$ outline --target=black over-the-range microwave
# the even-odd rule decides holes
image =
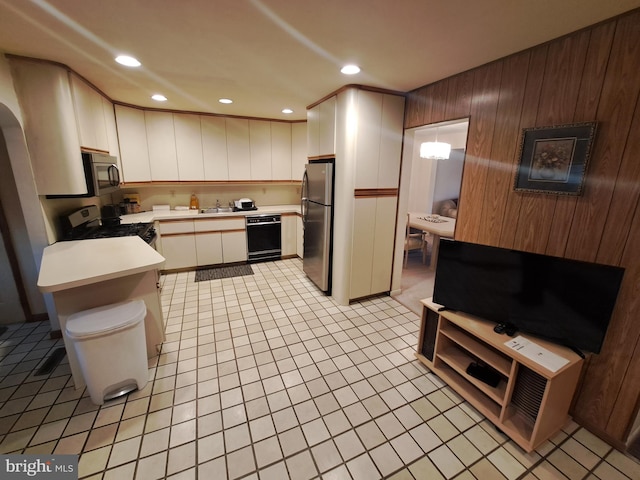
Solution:
[[[117,191],[120,187],[120,174],[116,157],[101,153],[96,153],[82,152],[82,158],[87,188],[87,194],[51,195],[47,195],[47,198],[74,198],[99,196]]]

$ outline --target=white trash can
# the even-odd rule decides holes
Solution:
[[[101,406],[106,401],[145,387],[148,380],[148,367],[144,319],[146,315],[146,306],[142,299],[123,303],[107,305],[83,311],[70,315],[66,323],[66,334],[73,344],[83,376],[93,403]]]

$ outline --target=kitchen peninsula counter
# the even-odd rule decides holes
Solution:
[[[140,237],[134,236],[120,237],[59,242],[49,246],[44,249],[38,281],[38,288],[43,292],[50,293],[91,284],[122,277],[160,268],[165,260],[157,251],[147,245]]]
[[[37,288],[43,292],[52,293],[74,383],[76,390],[86,385],[81,372],[73,344],[66,334],[66,323],[70,315],[96,307],[140,299],[145,302],[147,312],[144,320],[147,354],[148,358],[155,357],[165,339],[163,318],[159,292],[158,271],[165,262],[164,257],[137,236],[59,242],[44,248]],[[117,355],[117,344],[114,348],[114,355]]]

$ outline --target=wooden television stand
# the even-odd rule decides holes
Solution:
[[[504,344],[513,339],[507,335],[494,333],[494,323],[469,315],[446,310],[438,312],[441,307],[429,298],[422,301],[423,312],[416,357],[502,431],[527,452],[531,452],[561,429],[569,418],[568,412],[580,377],[583,361],[578,355],[568,348],[534,337],[516,334],[565,359],[569,362],[555,372]],[[492,386],[466,372],[472,362],[488,366],[498,385]]]

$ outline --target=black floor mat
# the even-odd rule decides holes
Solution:
[[[254,274],[251,265],[239,265],[235,266],[231,266],[197,270],[195,274],[195,282],[218,279],[221,279]]]
[[[51,373],[59,364],[66,354],[66,351],[64,347],[61,347],[54,350],[53,352],[46,360],[43,364],[37,371],[34,375],[36,376],[45,375]]]
[[[4,334],[8,329],[9,328],[5,326],[1,326],[0,329],[0,336]]]

